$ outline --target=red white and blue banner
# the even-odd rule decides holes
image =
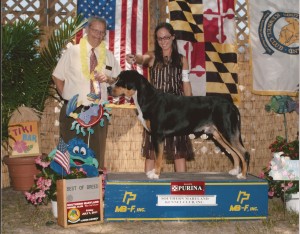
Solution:
[[[252,53],[253,93],[267,95],[296,95],[296,91],[299,90],[299,0],[249,0],[248,5],[250,32],[250,42]]]
[[[174,28],[178,42],[180,53],[186,56],[189,62],[190,74],[190,78],[192,86],[193,95],[210,96],[221,95],[238,103],[239,101],[237,69],[238,71],[237,60],[237,56],[235,18],[235,0],[169,0],[168,5],[170,16],[170,22]]]
[[[122,70],[131,69],[130,65],[126,63],[125,55],[129,53],[138,54],[145,54],[148,50],[149,26],[149,9],[148,0],[78,0],[77,5],[77,14],[83,14],[85,18],[87,18],[94,15],[105,18],[107,22],[107,30],[106,40],[108,49],[112,51],[117,59],[120,63]],[[147,77],[147,69],[140,66],[136,67],[139,72]]]

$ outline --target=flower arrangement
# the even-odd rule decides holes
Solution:
[[[268,197],[271,198],[275,197],[279,197],[283,198],[284,194],[286,195],[296,193],[299,191],[299,180],[273,180],[273,177],[269,175],[270,171],[271,171],[270,166],[264,168],[259,177],[263,179],[267,180],[268,184]]]
[[[51,159],[48,157],[43,157],[41,156],[36,158],[35,162],[38,169],[42,172],[37,175],[36,176],[34,185],[32,187],[29,192],[25,192],[25,196],[28,202],[32,203],[34,205],[48,204],[48,202],[52,200],[57,201],[56,192],[56,181],[59,179],[66,179],[87,178],[87,173],[81,168],[79,169],[70,167],[70,173],[64,177],[58,174],[51,169],[50,166]]]
[[[272,152],[282,152],[292,160],[299,160],[299,140],[297,139],[293,141],[289,142],[285,141],[287,140],[281,136],[277,136],[275,141],[269,146],[269,148],[271,151]]]
[[[299,192],[299,167],[298,163],[295,163],[295,160],[299,160],[299,140],[297,135],[296,140],[288,141],[288,134],[286,117],[286,113],[290,113],[294,111],[299,114],[299,104],[298,100],[294,100],[289,96],[272,96],[270,102],[265,106],[265,110],[268,112],[274,111],[272,112],[279,114],[283,114],[284,120],[285,138],[281,136],[277,136],[275,141],[270,144],[269,148],[273,154],[273,157],[270,161],[268,166],[264,168],[259,177],[264,179],[268,181],[269,188],[268,193],[269,198],[280,197],[284,199],[291,194]]]
[[[273,154],[273,157],[268,166],[264,168],[259,177],[268,181],[268,194],[269,198],[278,197],[284,198],[290,194],[297,193],[299,190],[299,178],[296,173],[299,171],[299,166],[296,160],[299,160],[299,142],[298,137],[296,140],[289,142],[286,141],[286,139],[280,136],[277,136],[275,141],[269,146],[269,148]],[[291,165],[294,166],[296,167],[292,169]]]

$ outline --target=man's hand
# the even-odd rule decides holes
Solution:
[[[101,83],[105,82],[111,85],[112,84],[115,82],[115,79],[110,78],[112,77],[106,76],[104,73],[100,72],[96,72],[95,70],[94,75],[94,79],[100,82]]]
[[[108,78],[104,73],[100,72],[94,71],[94,78],[95,80],[101,82],[99,83],[108,82]]]

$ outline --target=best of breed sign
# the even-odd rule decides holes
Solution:
[[[15,123],[8,126],[9,136],[9,145],[11,150],[9,156],[12,157],[35,156],[41,155],[40,143],[40,139],[39,124],[36,120],[31,122],[27,122]]]
[[[97,177],[79,179],[57,180],[57,192],[58,214],[58,225],[65,227],[76,226],[86,224],[100,223],[103,219],[103,210],[102,187],[102,176]]]

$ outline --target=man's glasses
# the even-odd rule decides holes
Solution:
[[[95,34],[100,34],[101,36],[105,36],[106,34],[106,32],[104,31],[97,30],[90,27],[89,29]]]
[[[172,36],[167,36],[163,37],[157,37],[157,40],[160,42],[165,41],[169,41],[170,40]]]

